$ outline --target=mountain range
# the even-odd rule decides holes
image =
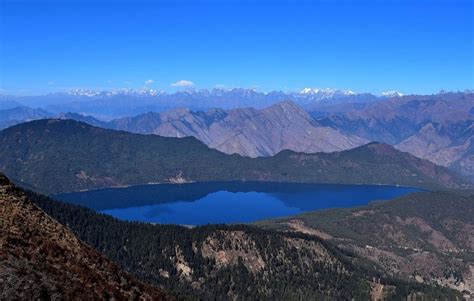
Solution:
[[[304,110],[293,102],[285,101],[260,110],[249,108],[228,110],[216,109],[205,112],[199,111],[195,112],[188,109],[175,110],[161,113],[148,113],[132,117],[117,119],[108,123],[106,127],[138,133],[159,135],[169,137],[183,137],[192,136],[203,142],[210,147],[229,154],[235,153],[250,157],[271,156],[283,150],[288,149],[299,152],[313,153],[318,152],[329,152],[349,149],[364,144],[370,141],[348,134],[343,134],[336,129],[319,124]]]
[[[378,141],[390,144],[401,150],[443,166],[449,167],[466,176],[474,179],[474,93],[448,93],[435,96],[405,96],[369,103],[347,103],[326,105],[308,113],[302,107],[291,101],[281,102],[260,110],[251,108],[227,110],[217,109],[206,111],[194,111],[187,109],[180,109],[159,113],[147,113],[132,117],[127,117],[105,122],[70,114],[62,117],[80,120],[98,126],[140,133],[153,134],[170,137],[194,136],[209,146],[229,154],[235,153],[252,157],[273,155],[284,149],[310,153],[322,151],[326,152],[349,149],[371,141]]]
[[[283,101],[264,108],[213,109],[205,111],[185,109],[149,113],[107,121],[75,113],[55,114],[40,108],[14,107],[3,111],[3,117],[14,123],[25,117],[25,122],[0,130],[0,170],[21,186],[38,192],[27,191],[17,187],[0,174],[0,273],[5,281],[0,281],[0,298],[38,299],[45,298],[87,296],[93,299],[205,299],[264,299],[411,300],[420,299],[457,300],[471,297],[474,291],[472,250],[473,224],[472,191],[451,191],[455,189],[473,188],[472,182],[452,170],[401,150],[405,148],[419,157],[435,158],[425,155],[447,153],[450,168],[469,166],[472,155],[472,94],[459,93],[434,96],[397,96],[372,102],[344,102],[303,107],[292,101]],[[79,206],[56,201],[37,192],[52,195],[65,192],[141,184],[203,182],[210,181],[251,181],[402,185],[440,191],[416,193],[387,202],[375,202],[364,207],[327,210],[246,225],[219,225],[188,228],[175,225],[157,225],[121,221]],[[377,137],[390,143],[372,142]]]
[[[64,112],[78,113],[84,115],[91,115],[97,118],[110,120],[116,118],[136,115],[148,112],[159,112],[176,108],[188,108],[194,110],[207,110],[216,108],[229,109],[249,107],[263,108],[282,101],[291,100],[304,107],[312,107],[328,103],[361,102],[371,102],[380,99],[387,99],[387,96],[378,96],[368,93],[355,93],[349,90],[331,89],[320,89],[306,88],[299,92],[274,91],[270,92],[259,92],[254,89],[235,88],[231,89],[197,90],[191,89],[170,93],[149,89],[104,91],[100,92],[89,90],[75,90],[65,93],[57,93],[34,96],[20,96],[0,95],[0,110],[11,107],[12,102],[35,108],[40,107],[52,113],[57,114]]]
[[[346,134],[353,135],[373,141],[380,141],[393,145],[398,149],[409,152],[414,155],[431,161],[437,164],[451,168],[469,177],[474,177],[474,150],[473,146],[474,128],[474,93],[446,93],[441,95],[431,96],[410,96],[369,104],[359,108],[352,108],[348,111],[342,106],[335,106],[325,111],[310,112],[321,124],[335,128]]]
[[[235,90],[193,91],[169,94],[146,91],[138,92],[96,93],[92,91],[76,91],[66,96],[87,98],[79,103],[99,105],[105,101],[112,112],[122,106],[122,102],[113,105],[110,100],[117,95],[132,97],[146,96],[148,100],[135,99],[137,108],[147,103],[163,104],[159,97],[165,95],[176,102],[175,106],[186,103],[189,96],[196,103],[214,103],[210,99],[222,97],[222,104],[227,99],[241,99],[243,104],[259,96],[252,108],[193,110],[189,108],[175,109],[158,112],[154,111],[107,121],[73,112],[55,114],[39,108],[18,107],[0,111],[0,128],[31,120],[55,116],[64,119],[74,119],[100,127],[170,137],[180,137],[193,136],[213,148],[229,154],[235,153],[250,157],[271,156],[285,149],[309,153],[345,150],[373,141],[388,143],[401,150],[450,168],[470,178],[474,178],[474,154],[472,141],[474,126],[474,96],[473,92],[455,93],[442,93],[434,95],[412,95],[404,96],[398,93],[388,93],[389,97],[368,97],[348,91],[334,90],[306,89],[296,94],[280,92],[261,93],[251,90]],[[255,108],[278,99],[284,99],[292,95],[292,100],[282,101],[261,109]],[[61,98],[56,94],[48,97]]]
[[[360,184],[382,184],[401,185],[425,188],[448,187],[457,188],[470,186],[470,182],[446,168],[397,150],[387,144],[371,143],[349,150],[339,152],[306,154],[285,150],[271,157],[250,158],[237,155],[228,155],[212,149],[193,137],[171,138],[154,135],[144,135],[95,127],[79,121],[55,119],[45,119],[20,124],[0,131],[0,169],[13,179],[43,192],[57,193],[104,187],[156,183],[173,183],[228,180]]]

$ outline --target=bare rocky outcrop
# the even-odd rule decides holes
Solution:
[[[206,258],[213,258],[216,262],[216,268],[222,268],[231,265],[236,265],[241,260],[248,270],[254,273],[260,272],[265,268],[266,264],[255,244],[255,242],[247,235],[242,231],[238,231],[230,232],[222,231],[218,237],[215,235],[208,237],[203,243],[201,253]],[[227,244],[222,242],[222,237],[226,237]]]
[[[260,110],[249,108],[234,109],[227,111],[215,109],[205,112],[197,112],[185,109],[181,109],[160,113],[150,113],[115,120],[108,124],[110,128],[125,130],[137,133],[150,133],[162,136],[179,138],[189,136],[193,136],[211,147],[228,154],[239,154],[251,157],[270,156],[286,149],[307,153],[336,151],[349,149],[367,143],[367,140],[351,135],[345,135],[333,128],[319,124],[302,108],[293,102],[285,101]]]

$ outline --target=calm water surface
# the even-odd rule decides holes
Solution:
[[[211,183],[172,184],[147,185],[124,188],[114,188],[56,195],[61,200],[86,206],[100,212],[108,214],[122,220],[138,221],[156,223],[194,225],[250,222],[265,219],[292,215],[305,212],[330,208],[351,207],[368,204],[372,200],[386,200],[419,190],[412,188],[391,186],[369,185],[336,185],[314,184],[272,183],[242,182],[213,182]]]

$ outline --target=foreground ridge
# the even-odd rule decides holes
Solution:
[[[30,300],[37,299],[96,300],[105,299],[128,300],[168,300],[174,299],[158,289],[142,283],[134,279],[123,271],[116,265],[77,238],[75,234],[49,216],[35,205],[3,175],[0,173],[0,299],[5,300],[17,299]]]

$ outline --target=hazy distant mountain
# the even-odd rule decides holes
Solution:
[[[332,108],[327,107],[325,112],[317,111],[313,115],[320,123],[337,129],[347,134],[354,135],[373,141],[379,141],[391,144],[403,151],[407,151],[419,157],[428,159],[438,164],[451,167],[469,176],[474,176],[473,128],[474,124],[474,93],[446,93],[428,96],[408,96],[392,98],[386,101],[381,101],[356,108],[352,105],[348,110],[342,105]]]
[[[72,119],[101,127],[128,131],[136,133],[153,134],[168,137],[181,137],[192,136],[197,138],[209,146],[229,154],[235,153],[252,157],[273,155],[285,149],[308,153],[321,152],[328,152],[349,149],[367,143],[367,140],[355,136],[343,134],[336,129],[318,124],[307,112],[293,102],[285,101],[260,110],[249,108],[229,110],[215,109],[207,111],[192,111],[188,109],[177,109],[159,113],[151,112],[132,117],[127,117],[106,122],[93,117],[74,113],[61,113],[55,117],[62,119]],[[5,111],[4,115],[0,110],[0,120],[7,120],[6,127],[22,122],[48,117],[52,115],[40,109],[32,109],[24,107]]]
[[[425,125],[415,134],[395,145],[395,147],[403,151],[406,151],[419,157],[427,159],[440,165],[450,167],[466,175],[474,176],[474,120],[459,121],[461,122],[443,124],[437,123],[429,123]]]
[[[312,119],[297,104],[290,102],[283,102],[261,110],[251,108],[230,110],[214,109],[206,112],[181,109],[158,113],[147,113],[132,117],[118,119],[107,123],[92,119],[87,120],[79,116],[69,117],[94,125],[140,133],[152,133],[164,136],[175,137],[194,136],[209,146],[227,153],[237,153],[249,156],[266,156],[274,154],[283,149],[288,149],[305,152],[330,151],[350,148],[368,141],[379,141],[391,144],[402,150],[444,166],[450,167],[468,176],[474,176],[473,128],[474,118],[474,93],[444,93],[426,96],[405,96],[397,95],[382,101],[366,102],[321,103],[315,111],[311,111]],[[305,91],[308,95],[313,92]]]
[[[188,109],[177,110],[161,113],[147,113],[134,117],[130,117],[114,120],[107,127],[138,133],[153,134],[169,137],[179,137],[192,136],[197,138],[209,146],[229,154],[237,153],[243,155],[252,157],[273,155],[285,149],[301,152],[311,153],[318,152],[328,152],[349,149],[367,143],[368,141],[352,135],[345,135],[333,128],[321,125],[314,121],[308,113],[291,101],[287,101],[276,104],[264,109],[258,110],[253,108],[237,109],[227,111],[215,109],[205,112],[195,112]]]
[[[152,135],[142,135],[93,127],[84,123],[71,120],[48,119],[25,123],[0,131],[0,169],[12,178],[49,193],[57,193],[92,188],[166,182],[179,183],[189,181],[236,180],[356,184],[395,184],[425,188],[460,187],[471,184],[448,169],[399,151],[386,144],[371,143],[354,149],[340,152],[308,154],[284,151],[272,157],[250,158],[237,155],[227,155],[209,148],[193,137],[183,138],[169,138]]]
[[[10,96],[2,96],[2,99],[13,101],[32,107],[41,107],[56,114],[63,112],[70,112],[93,116],[97,118],[106,119],[136,115],[152,111],[157,112],[183,107],[195,110],[208,110],[214,108],[230,109],[246,107],[263,108],[282,101],[291,100],[305,107],[313,107],[327,103],[354,102],[364,102],[373,101],[378,98],[371,94],[358,94],[348,90],[330,89],[317,89],[307,88],[299,92],[290,92],[276,91],[265,93],[250,89],[234,88],[236,89],[187,90],[174,93],[167,93],[150,89],[136,90],[122,90],[97,92],[89,90],[74,90],[68,93],[56,93],[47,95],[18,97]]]
[[[28,107],[20,106],[19,107],[9,108],[11,109],[0,110],[0,129],[4,128],[23,122],[39,119],[46,118],[54,115],[42,109],[33,109]]]
[[[22,106],[19,102],[12,100],[10,96],[0,95],[0,110],[4,110],[11,109],[17,107]]]
[[[404,94],[398,91],[385,91],[387,92],[382,92],[381,95],[383,97],[391,98],[396,97],[403,97],[404,95]]]
[[[184,91],[172,94],[150,90],[102,92],[79,90],[68,93],[15,99],[37,104],[45,97],[53,110],[61,112],[69,110],[73,113],[58,113],[59,118],[69,118],[106,128],[119,129],[139,133],[151,133],[164,136],[175,137],[194,136],[209,146],[227,153],[237,153],[253,157],[273,155],[283,149],[308,152],[343,150],[371,141],[380,141],[394,145],[398,148],[441,165],[450,167],[470,177],[474,177],[474,164],[472,140],[472,130],[474,119],[474,95],[471,91],[452,93],[443,92],[433,95],[404,95],[395,91],[385,92],[379,97],[369,94],[358,94],[351,91],[307,88],[298,93],[280,92],[261,93],[250,89],[224,89]],[[17,123],[52,116],[43,111],[21,108],[21,114],[14,109],[0,119],[0,127],[6,127]],[[108,118],[121,115],[138,116],[115,119],[109,122],[94,117]],[[200,108],[219,107],[222,109],[200,110]],[[238,109],[225,109],[236,105]]]

